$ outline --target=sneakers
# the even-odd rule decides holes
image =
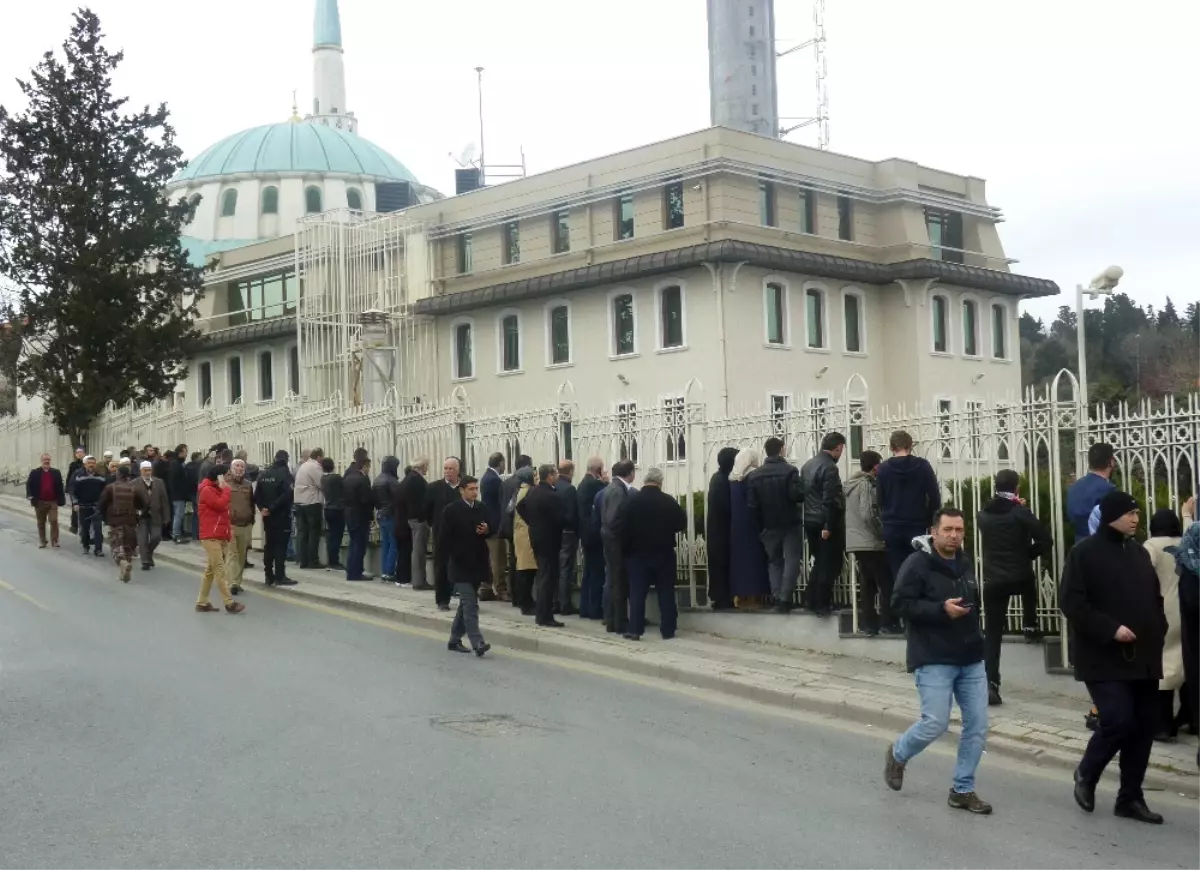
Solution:
[[[988,686],[988,706],[999,706],[1004,704],[999,691],[999,683],[989,681]]]
[[[885,781],[889,788],[896,791],[900,791],[903,785],[903,781],[905,768],[905,764],[896,760],[893,753],[893,748],[890,744],[886,753],[884,777]]]
[[[991,814],[993,810],[992,806],[978,797],[974,791],[962,794],[950,790],[948,797],[948,805],[953,808],[966,810],[972,813],[984,815]]]
[[[383,574],[380,577],[380,581],[383,583],[394,583],[395,579],[393,575]]]
[[[225,606],[225,610],[229,613],[233,614],[237,614],[245,611],[246,607],[239,602],[234,602]]]

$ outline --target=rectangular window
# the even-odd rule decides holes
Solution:
[[[839,223],[839,238],[843,240],[853,240],[853,205],[851,199],[845,196],[838,196],[837,203]]]
[[[666,229],[675,229],[684,227],[684,207],[683,184],[680,180],[667,185],[664,190],[664,225]]]
[[[264,351],[258,355],[259,401],[270,401],[274,399],[274,388],[273,355],[270,351]]]
[[[953,425],[952,420],[952,399],[938,399],[937,404],[937,424],[939,439],[939,449],[941,457],[945,461],[951,460],[953,455],[952,448]]]
[[[464,323],[455,327],[455,377],[460,379],[473,377],[473,341],[471,325]]]
[[[619,455],[620,460],[638,463],[638,438],[636,402],[626,402],[617,404],[617,428]]]
[[[806,291],[806,314],[807,346],[811,348],[822,348],[826,347],[824,332],[824,296],[821,290],[811,288]]]
[[[211,402],[212,396],[212,368],[209,362],[200,363],[198,375],[199,387],[198,401],[200,407],[205,407]]]
[[[1003,304],[993,304],[991,308],[992,312],[992,333],[993,357],[997,359],[1007,359],[1007,310]]]
[[[293,345],[289,349],[289,359],[288,363],[289,375],[289,389],[292,394],[298,396],[300,393],[300,367],[298,351],[298,346]]]
[[[551,214],[552,249],[554,254],[567,253],[570,249],[570,234],[569,211],[564,207]]]
[[[458,234],[456,237],[457,257],[457,270],[458,274],[469,274],[472,270],[472,236],[471,232],[467,231]]]
[[[770,394],[770,427],[772,436],[787,440],[787,417],[790,410],[791,398],[790,394]]]
[[[666,462],[682,462],[686,460],[686,417],[685,400],[683,395],[663,398],[663,408],[665,436]]]
[[[961,213],[926,208],[925,213],[930,246],[930,258],[955,263],[963,263],[963,219]]]
[[[851,459],[856,460],[860,458],[863,451],[864,430],[866,409],[865,403],[859,402],[849,402],[849,447]]]
[[[862,336],[862,300],[857,294],[847,292],[844,296],[845,351],[858,353],[863,351]]]
[[[931,311],[933,339],[933,351],[939,353],[949,353],[948,336],[948,303],[946,298],[942,296],[933,296],[932,301],[932,307]]]
[[[569,460],[573,460],[573,425],[572,421],[566,420],[561,423],[561,432],[562,458]]]
[[[775,187],[771,181],[760,180],[759,187],[760,218],[763,226],[776,226]]]
[[[799,207],[800,232],[814,235],[817,231],[816,210],[816,192],[808,188],[800,188],[799,195]]]
[[[633,302],[633,296],[629,294],[622,294],[613,298],[614,354],[618,356],[631,354],[635,353],[635,318]]]
[[[228,360],[227,364],[229,405],[236,404],[241,401],[243,395],[242,384],[242,369],[240,357],[233,357]]]
[[[634,218],[633,195],[627,192],[616,199],[614,209],[615,213],[614,218],[615,240],[626,240],[634,237]]]
[[[673,285],[663,288],[660,292],[661,345],[662,349],[682,347],[684,343],[683,326],[682,291],[680,286]]]
[[[512,221],[505,224],[504,229],[504,264],[515,264],[520,262],[520,229],[518,221]]]
[[[553,308],[550,313],[550,323],[551,363],[557,365],[571,362],[569,309],[565,304]]]
[[[502,371],[508,372],[517,371],[521,369],[520,344],[520,321],[518,315],[512,314],[503,317],[501,323],[502,345]]]
[[[964,300],[962,304],[963,330],[963,353],[967,356],[978,356],[978,338],[977,305],[973,300]]]
[[[767,342],[773,345],[785,345],[787,340],[786,329],[787,318],[786,307],[786,289],[782,284],[773,282],[766,285],[765,301],[766,307]]]
[[[295,313],[299,286],[293,273],[285,273],[256,278],[227,285],[227,307],[230,327]]]

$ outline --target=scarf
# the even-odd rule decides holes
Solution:
[[[1195,522],[1189,525],[1187,532],[1183,532],[1183,539],[1175,552],[1175,569],[1180,575],[1185,571],[1189,571],[1200,578],[1200,522]]]

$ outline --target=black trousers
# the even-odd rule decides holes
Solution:
[[[1183,695],[1188,707],[1188,718],[1194,730],[1200,723],[1200,586],[1186,576],[1180,578],[1179,589],[1181,621],[1181,640],[1184,664],[1185,681]]]
[[[627,571],[620,541],[606,536],[603,540],[603,549],[605,558],[607,597],[603,599],[605,612],[606,630],[611,633],[626,633],[628,626],[629,587]]]
[[[1037,628],[1037,593],[1036,586],[1032,584],[1017,593],[1012,587],[1000,586],[989,584],[985,578],[982,595],[984,608],[985,660],[988,681],[999,685],[1001,681],[999,667],[1003,636],[1010,599],[1014,594],[1019,594],[1022,601],[1022,621],[1024,628]]]
[[[517,569],[512,577],[513,601],[514,606],[518,607],[523,611],[534,609],[533,589],[537,572],[535,570]]]
[[[449,554],[435,536],[433,542],[435,600],[437,604],[450,605],[453,590],[448,575]]]
[[[397,583],[409,586],[412,582],[412,564],[413,542],[411,534],[405,537],[396,539],[397,557],[395,578]]]
[[[536,578],[536,623],[541,624],[547,624],[554,621],[553,607],[559,575],[559,551],[555,549],[554,553],[535,553],[537,565]]]
[[[295,549],[299,568],[313,568],[319,565],[319,551],[323,510],[320,504],[295,505],[296,535],[297,539]]]
[[[263,552],[264,574],[268,583],[286,579],[286,558],[288,542],[290,535],[290,525],[277,525],[268,523],[264,525],[264,548]]]
[[[805,532],[813,562],[806,591],[809,609],[815,612],[829,611],[833,604],[833,589],[836,578],[841,574],[844,551],[844,542],[838,530],[833,530],[828,539],[822,538],[822,527],[805,525]]]
[[[877,631],[882,626],[892,626],[895,622],[891,607],[891,598],[893,587],[893,581],[885,550],[858,551],[854,553],[859,575],[859,625],[869,631]],[[878,596],[878,612],[876,608],[876,596]]]
[[[1112,758],[1120,752],[1120,785],[1117,798],[1118,804],[1143,799],[1142,784],[1149,760],[1158,718],[1158,680],[1148,680],[1087,682],[1087,688],[1099,712],[1099,723],[1089,742],[1079,766],[1080,776],[1088,783],[1096,783]]]

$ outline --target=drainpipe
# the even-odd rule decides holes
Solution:
[[[716,297],[717,313],[717,326],[721,360],[721,396],[723,412],[727,417],[729,413],[728,366],[727,344],[724,305],[724,286],[722,268],[721,264],[713,264],[706,261],[702,264],[709,270],[712,277],[714,293]],[[738,271],[749,261],[742,261],[734,264],[730,279],[730,292],[736,292],[736,278]]]

